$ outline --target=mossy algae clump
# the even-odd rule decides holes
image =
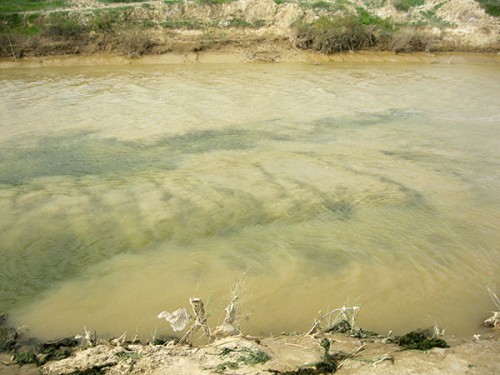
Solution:
[[[15,329],[11,327],[6,326],[5,323],[8,317],[4,314],[0,314],[0,352],[8,352],[12,350],[16,345],[17,333]]]
[[[57,361],[69,357],[79,344],[78,340],[72,337],[41,343],[34,339],[20,339],[17,330],[13,327],[7,325],[7,314],[0,314],[0,352],[10,353],[14,362],[18,365],[34,364],[40,366],[50,361]]]
[[[436,337],[430,336],[427,331],[417,330],[408,333],[396,339],[396,343],[400,346],[407,350],[429,350],[436,347],[441,348],[445,348],[449,347],[445,340]]]
[[[66,338],[50,342],[46,342],[34,345],[23,345],[16,343],[14,347],[9,351],[14,352],[13,359],[18,365],[33,364],[40,366],[50,361],[55,361],[67,358],[70,356],[78,345],[78,341],[73,338]]]
[[[229,348],[224,348],[219,354],[220,357],[223,358],[227,356],[232,356],[231,360],[226,361],[221,363],[216,366],[207,369],[213,370],[217,373],[224,373],[228,370],[235,370],[239,369],[241,365],[255,366],[253,365],[264,363],[270,360],[271,358],[268,354],[258,349],[253,349],[244,347],[242,348],[233,349]]]
[[[17,334],[13,328],[5,327],[0,327],[0,352],[7,352],[11,350],[15,346]]]
[[[78,341],[75,338],[69,337],[58,340],[49,342],[42,343],[37,349],[38,353],[36,357],[39,364],[43,364],[49,361],[63,359],[69,357],[74,350],[75,347],[79,345]]]
[[[13,357],[15,362],[19,365],[32,364],[38,364],[36,356],[34,352],[32,351],[25,351],[17,353]]]

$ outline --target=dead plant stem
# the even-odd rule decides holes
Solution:
[[[14,59],[14,61],[17,61],[17,59],[12,43],[10,35],[10,33],[7,33],[7,37],[9,41],[9,43],[11,50],[12,55]]]
[[[313,326],[307,333],[307,335],[311,335],[315,333],[322,321],[326,319],[332,315],[337,312],[355,311],[359,308],[358,307],[354,307],[350,308],[346,307],[341,307],[343,308],[339,308],[332,310],[314,322]]]
[[[348,360],[352,358],[358,353],[362,350],[363,350],[366,344],[363,344],[359,347],[346,358],[337,366],[337,370],[341,368]]]

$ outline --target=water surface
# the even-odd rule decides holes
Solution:
[[[165,322],[155,319],[158,311],[189,307],[188,297],[199,296],[207,303],[212,325],[219,322],[233,283],[246,272],[247,284],[242,294],[242,326],[245,333],[264,334],[307,330],[319,312],[349,303],[362,305],[359,325],[383,333],[391,329],[398,333],[437,323],[451,334],[471,335],[493,307],[485,287],[500,287],[500,111],[500,64],[349,63],[315,64],[225,64],[79,67],[2,70],[0,76],[0,307],[37,337],[53,338],[82,332],[85,325],[103,336],[128,332],[146,338],[156,329],[159,334],[172,334]]]

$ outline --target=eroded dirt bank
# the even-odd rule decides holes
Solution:
[[[276,61],[283,51],[313,50],[328,54],[352,50],[383,50],[397,52],[412,52],[417,51],[436,52],[441,51],[496,52],[500,50],[500,23],[498,18],[487,14],[475,0],[422,1],[420,5],[402,9],[397,2],[355,0],[338,2],[281,1],[263,0],[213,1],[151,1],[132,3],[105,3],[88,0],[74,0],[66,3],[66,7],[59,9],[3,14],[0,24],[0,56],[16,59],[31,56],[68,55],[86,55],[105,53],[130,56],[155,55],[168,53],[183,54],[234,48],[244,50],[248,60]]]
[[[385,62],[396,63],[409,63],[442,64],[500,64],[500,53],[469,53],[457,52],[425,53],[425,52],[397,54],[390,52],[360,51],[340,53],[329,55],[322,54],[317,52],[276,48],[269,50],[262,49],[258,52],[246,50],[241,48],[226,47],[216,51],[207,51],[183,53],[172,52],[160,55],[147,55],[139,57],[132,57],[110,54],[74,55],[27,57],[15,61],[11,58],[0,58],[0,69],[59,67],[103,66],[108,65],[118,66],[123,65],[151,65],[174,64],[195,64],[199,63],[218,64],[225,64],[254,62],[265,63],[269,62],[278,63],[295,63],[318,64],[351,62],[356,63],[381,63]]]

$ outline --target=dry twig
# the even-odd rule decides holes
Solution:
[[[492,316],[484,321],[483,325],[487,327],[500,328],[500,300],[498,296],[488,287],[487,288],[487,289],[493,302],[496,307],[498,311],[492,311]]]
[[[11,34],[7,33],[8,40],[10,45],[12,55],[14,59],[14,61],[17,61],[17,59],[12,43],[10,36],[10,35]]]
[[[373,363],[374,368],[375,367],[379,364],[386,360],[388,360],[394,363],[394,357],[392,355],[388,354],[384,354],[377,360]]]
[[[343,306],[342,308],[338,308],[331,311],[324,315],[314,322],[313,326],[307,333],[307,335],[311,335],[317,332],[317,331],[320,326],[321,322],[336,313],[340,313],[335,320],[333,325],[339,321],[347,321],[353,329],[354,328],[356,319],[359,312],[360,307],[356,306],[352,307],[347,307]]]
[[[243,275],[236,283],[231,289],[231,294],[230,301],[228,305],[225,309],[225,317],[223,323],[216,327],[211,336],[213,339],[217,339],[240,334],[239,319],[239,312],[240,296],[244,287],[245,282],[246,274]]]
[[[206,318],[204,306],[203,301],[199,298],[191,298],[189,300],[195,315],[195,319],[191,326],[184,336],[179,340],[178,344],[180,345],[186,343],[190,340],[192,334],[196,331],[201,328],[206,336],[210,339],[210,330],[206,323]]]
[[[500,311],[500,300],[498,296],[490,289],[492,288],[487,287],[487,289],[494,304],[499,311]]]
[[[363,350],[366,344],[363,344],[359,347],[346,358],[337,366],[337,369],[340,369],[348,360],[352,358],[358,353],[362,350]]]

